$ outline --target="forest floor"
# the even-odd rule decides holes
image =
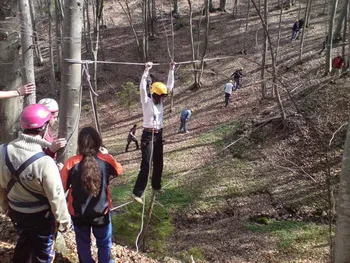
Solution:
[[[334,223],[334,209],[328,205],[335,200],[329,198],[329,182],[334,182],[332,194],[336,194],[336,183],[339,178],[342,150],[350,105],[347,77],[339,78],[334,85],[331,78],[325,75],[325,56],[319,54],[325,34],[326,17],[323,13],[323,1],[313,1],[310,25],[306,30],[302,63],[299,63],[300,39],[290,43],[291,27],[298,16],[300,6],[302,15],[305,9],[305,0],[282,12],[281,31],[277,58],[279,87],[287,119],[283,124],[280,118],[280,110],[275,99],[261,99],[260,79],[263,29],[255,11],[251,6],[248,34],[245,27],[247,4],[242,2],[235,20],[232,15],[232,3],[227,4],[227,12],[215,12],[210,15],[209,43],[206,58],[219,58],[206,61],[201,86],[197,91],[189,89],[193,81],[192,65],[181,65],[176,68],[173,107],[167,97],[165,115],[164,177],[163,182],[166,192],[179,191],[194,193],[195,198],[184,209],[168,209],[173,219],[174,231],[167,241],[165,255],[155,260],[122,245],[116,240],[112,250],[117,262],[178,262],[190,262],[190,254],[197,262],[246,262],[311,262],[318,263],[329,262],[329,243],[328,222]],[[142,115],[140,103],[133,104],[129,110],[122,107],[118,95],[124,82],[130,81],[138,85],[143,70],[143,66],[100,64],[98,74],[99,90],[98,109],[104,142],[109,151],[123,166],[126,172],[116,185],[132,185],[138,172],[141,156],[139,151],[124,152],[127,133],[134,123],[138,124],[137,137],[141,135]],[[141,62],[132,33],[117,1],[107,1],[104,16],[106,28],[101,31],[102,40],[99,60],[134,62]],[[158,79],[166,81],[169,59],[167,41],[164,31],[170,29],[169,7],[161,6],[163,14],[157,27],[158,34],[149,44],[149,61],[160,62],[162,66],[154,66],[152,72]],[[192,58],[187,17],[183,15],[181,19],[182,27],[175,31],[174,38],[175,62],[188,61]],[[12,254],[16,236],[10,222],[2,216],[0,230],[0,262],[7,262]],[[224,107],[224,86],[235,69],[242,66],[244,75],[242,88],[234,92],[229,107]],[[269,31],[275,48],[278,39],[280,11],[276,6],[270,5]],[[47,96],[50,92],[49,74],[47,67],[38,69],[36,76],[40,96]],[[187,107],[193,110],[188,134],[178,133],[180,112]],[[74,235],[72,231],[64,236],[70,250],[66,259],[59,258],[58,262],[77,262],[75,250]],[[94,125],[88,97],[84,95],[83,107],[80,126]],[[141,15],[135,11],[133,15],[136,32],[140,32]],[[267,69],[267,86],[271,95],[271,65]],[[198,14],[194,17],[198,21],[201,2],[193,1],[193,8]],[[183,13],[187,8],[187,1],[179,1]],[[130,2],[130,7],[133,11],[138,3]],[[84,79],[84,89],[87,95],[88,85]],[[118,200],[114,200],[116,206],[122,203]],[[336,52],[340,52],[342,47],[336,47]],[[218,59],[227,55],[230,59]]]

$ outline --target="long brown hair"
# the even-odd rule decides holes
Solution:
[[[83,156],[81,163],[81,177],[82,185],[84,189],[87,193],[96,197],[99,194],[101,186],[101,174],[99,170],[98,164],[95,158],[102,144],[102,140],[98,132],[92,127],[85,127],[79,132],[78,139],[78,153]]]

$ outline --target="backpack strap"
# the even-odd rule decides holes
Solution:
[[[40,158],[46,156],[46,154],[42,152],[40,152],[32,156],[28,159],[16,170],[13,166],[9,158],[7,150],[7,145],[6,143],[3,147],[3,155],[5,159],[6,166],[7,166],[11,173],[11,178],[7,186],[7,194],[11,191],[12,187],[18,182],[23,188],[39,200],[40,201],[34,202],[15,202],[8,199],[9,203],[10,203],[18,207],[30,207],[41,206],[47,204],[48,204],[48,199],[44,196],[40,194],[34,192],[30,190],[26,187],[24,186],[19,177],[22,172],[31,164]]]

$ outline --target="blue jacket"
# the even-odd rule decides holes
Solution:
[[[179,118],[188,120],[189,119],[191,115],[191,111],[188,109],[186,109],[182,111],[181,116],[181,117]]]

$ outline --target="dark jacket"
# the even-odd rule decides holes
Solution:
[[[112,203],[109,186],[109,182],[110,176],[115,177],[123,173],[123,168],[111,155],[99,153],[95,157],[98,164],[101,175],[101,189],[99,194],[95,197],[86,193],[82,185],[80,164],[83,158],[82,155],[76,155],[68,159],[60,172],[64,189],[69,191],[68,194],[68,210],[72,217],[73,223],[77,225],[105,225],[109,219],[107,217]]]

